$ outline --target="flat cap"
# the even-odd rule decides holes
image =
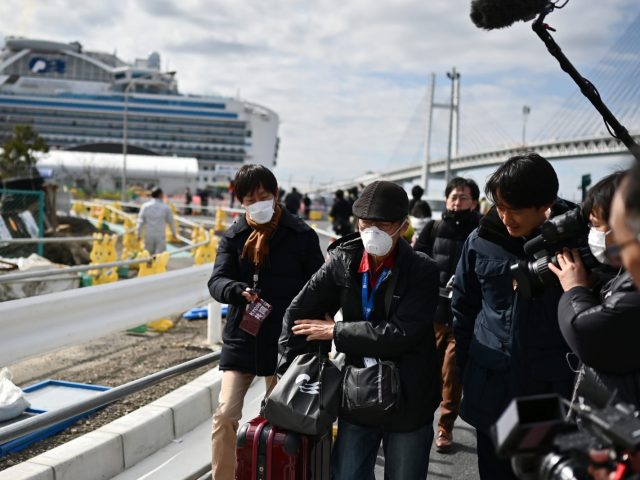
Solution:
[[[379,221],[395,221],[403,218],[408,215],[409,205],[408,195],[402,187],[392,182],[386,181],[375,181],[365,187],[358,199],[354,203],[352,209],[353,215],[361,219]]]

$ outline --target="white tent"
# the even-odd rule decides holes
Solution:
[[[123,154],[68,151],[53,150],[45,154],[41,154],[37,164],[38,169],[51,169],[53,176],[58,182],[107,190],[112,189],[116,190],[120,188],[123,169]],[[127,185],[140,184],[144,186],[151,184],[159,186],[169,195],[176,193],[182,193],[186,187],[195,188],[198,175],[198,163],[196,157],[173,157],[127,154],[126,181]]]

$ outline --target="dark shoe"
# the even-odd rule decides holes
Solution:
[[[450,452],[453,448],[453,443],[452,432],[448,432],[442,429],[438,431],[438,435],[435,442],[436,450],[441,453],[445,453]]]

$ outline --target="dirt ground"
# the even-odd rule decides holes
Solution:
[[[203,355],[212,351],[205,346],[207,324],[206,320],[189,321],[175,319],[175,327],[163,334],[149,333],[142,335],[132,335],[124,332],[111,335],[89,343],[64,349],[9,366],[14,376],[13,380],[18,386],[23,387],[48,379],[55,379],[115,387],[163,369]],[[0,470],[10,467],[100,427],[164,395],[195,378],[214,366],[209,365],[170,379],[117,402],[78,422],[59,434],[40,441],[21,451],[0,457]]]

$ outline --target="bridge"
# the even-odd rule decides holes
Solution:
[[[382,179],[402,183],[427,183],[427,178],[442,177],[446,171],[448,161],[452,172],[501,164],[512,156],[531,150],[550,160],[560,160],[612,155],[630,156],[629,151],[622,142],[612,136],[600,115],[578,89],[561,104],[552,116],[539,131],[535,132],[530,141],[525,141],[524,133],[529,107],[524,106],[523,139],[514,139],[487,111],[473,118],[465,118],[464,112],[460,112],[456,102],[455,81],[451,104],[454,105],[452,119],[453,131],[440,132],[450,137],[451,155],[430,159],[432,119],[433,108],[443,107],[449,110],[450,106],[434,102],[432,79],[422,100],[418,106],[399,144],[414,143],[410,146],[397,148],[389,163],[398,166],[364,174],[353,179],[330,182],[319,187],[317,192],[332,192],[339,188],[344,189]],[[619,121],[625,126],[636,143],[640,143],[640,89],[637,78],[640,68],[636,53],[640,48],[640,16],[639,14],[604,56],[584,75],[599,90],[603,100]],[[470,97],[464,103],[471,110],[482,110],[481,102]],[[454,129],[461,123],[465,127],[461,129],[460,150],[458,154],[458,132]],[[421,138],[416,142],[406,141],[412,132]],[[457,121],[456,116],[462,116],[462,121]],[[573,81],[566,76],[567,83]]]

